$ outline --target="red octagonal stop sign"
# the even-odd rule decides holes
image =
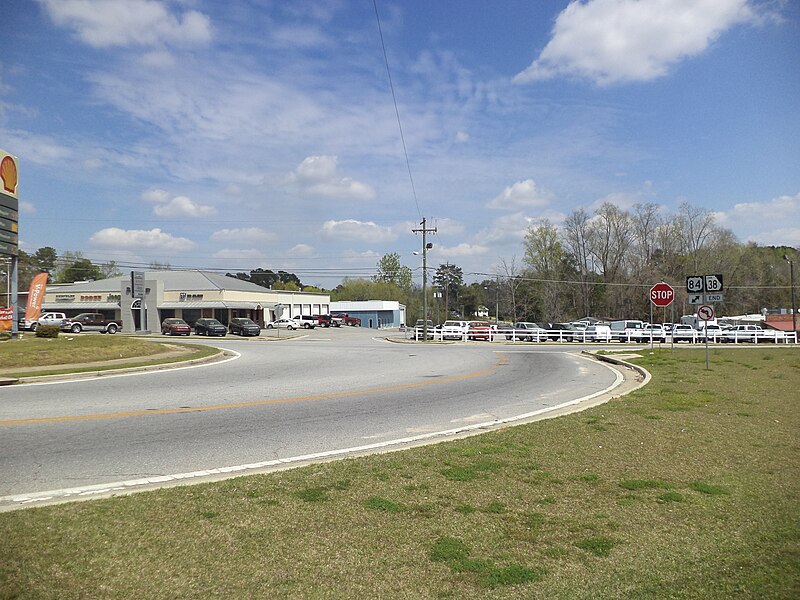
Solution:
[[[668,306],[673,302],[675,294],[673,289],[669,284],[662,282],[653,286],[650,290],[650,300],[655,306],[662,307]]]

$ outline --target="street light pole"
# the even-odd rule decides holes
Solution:
[[[793,331],[797,336],[796,310],[795,293],[794,288],[793,265],[793,259],[792,261],[786,253],[783,258],[790,266],[790,281],[791,299],[791,303],[792,323]]]

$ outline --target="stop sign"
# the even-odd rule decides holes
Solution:
[[[673,289],[669,284],[662,282],[653,286],[650,290],[650,300],[655,306],[662,307],[668,306],[673,302],[675,294]]]

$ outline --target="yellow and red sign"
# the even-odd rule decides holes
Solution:
[[[0,191],[18,199],[18,166],[16,157],[0,149]]]
[[[44,272],[37,275],[33,278],[29,291],[28,300],[25,316],[26,321],[34,321],[39,319],[41,312],[43,300],[45,295],[48,273]]]
[[[0,307],[0,331],[12,331],[13,307]]]

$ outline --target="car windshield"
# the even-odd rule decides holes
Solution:
[[[171,319],[167,319],[166,318],[165,323],[169,324],[178,325],[185,325],[186,323],[182,319],[172,318]]]
[[[239,318],[234,320],[235,323],[242,325],[255,325],[255,324],[251,319],[247,318]]]
[[[446,321],[443,325],[443,327],[457,327],[461,326],[461,323],[457,321]]]

